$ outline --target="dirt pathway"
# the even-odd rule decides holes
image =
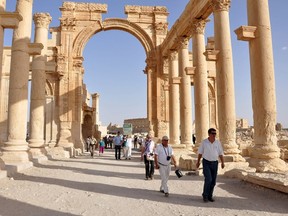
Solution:
[[[77,158],[61,160],[51,160],[27,170],[23,173],[15,175],[12,179],[0,179],[0,216],[17,216],[21,215],[38,216],[75,215],[94,216],[104,216],[124,215],[128,216],[169,215],[185,216],[189,215],[202,216],[238,216],[263,215],[276,216],[288,214],[288,195],[260,187],[234,179],[229,179],[219,176],[215,191],[216,202],[203,203],[201,197],[203,182],[203,176],[184,176],[179,180],[172,171],[169,182],[170,194],[168,198],[159,192],[160,179],[158,170],[154,180],[144,181],[144,164],[139,161],[139,152],[133,152],[133,160],[114,160],[113,150],[107,150],[102,157],[90,158],[89,154]]]

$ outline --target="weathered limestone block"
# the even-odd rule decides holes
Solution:
[[[179,167],[183,170],[196,170],[196,168],[197,158],[195,157],[190,156],[192,155],[181,155],[179,159]]]
[[[69,151],[65,151],[64,148],[60,147],[56,147],[52,148],[50,150],[50,147],[47,151],[47,154],[48,158],[53,159],[57,159],[70,158],[70,154]]]
[[[263,186],[269,188],[286,193],[287,195],[288,193],[288,173],[284,174],[268,173],[248,173],[248,174],[245,180],[252,183]]]
[[[280,149],[280,158],[283,160],[288,160],[288,140],[278,140],[278,145]]]

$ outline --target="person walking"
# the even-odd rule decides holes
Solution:
[[[115,149],[115,159],[121,160],[121,150],[122,140],[122,136],[120,135],[120,131],[118,131],[117,134],[118,135],[114,137],[113,142]]]
[[[142,143],[141,158],[141,162],[144,158],[145,170],[145,180],[147,180],[150,178],[151,180],[154,179],[154,151],[155,145],[153,139],[152,141],[152,136],[149,134],[148,134],[144,143],[143,145]]]
[[[204,184],[202,196],[204,202],[214,202],[213,194],[214,188],[216,184],[216,181],[218,169],[218,158],[220,158],[221,162],[221,166],[222,170],[225,167],[223,153],[223,149],[221,143],[217,140],[216,139],[216,129],[212,128],[211,127],[208,131],[208,138],[202,141],[202,142],[198,150],[198,159],[196,165],[197,168],[199,168],[201,159],[203,156],[202,164],[203,166]]]
[[[105,143],[104,138],[106,137],[102,138],[99,142],[99,157],[102,152],[102,156],[104,153],[104,149],[106,144]]]
[[[125,149],[126,147],[125,154],[125,158],[127,161],[127,159],[131,160],[132,146],[132,136],[130,135],[127,136],[126,144]]]
[[[169,195],[168,181],[171,169],[171,159],[173,163],[176,170],[177,165],[172,146],[168,144],[169,139],[167,136],[163,136],[162,139],[162,143],[157,145],[155,152],[155,159],[156,169],[159,169],[161,180],[160,192],[164,193],[167,198]]]
[[[93,159],[95,149],[96,149],[97,140],[92,136],[90,139],[90,143],[89,148],[91,156]]]

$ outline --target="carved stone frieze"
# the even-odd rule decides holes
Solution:
[[[157,22],[159,23],[155,23],[154,26],[156,33],[156,34],[161,35],[166,35],[168,30],[168,24],[167,22],[163,23],[164,22]]]
[[[159,13],[164,13],[166,14],[168,12],[166,7],[162,6],[140,6],[130,5],[126,5],[125,7],[125,11],[126,15],[128,13],[139,13],[144,14],[149,13],[153,13],[157,12],[157,13],[161,12]]]
[[[212,0],[211,5],[212,3],[213,11],[229,11],[230,6],[231,4],[231,0]]]
[[[167,74],[168,76],[169,72],[169,62],[168,57],[164,57],[166,58],[163,58],[163,74]]]
[[[49,13],[35,13],[33,17],[34,22],[36,27],[40,27],[48,29],[49,25],[52,20],[52,18]]]
[[[78,3],[74,2],[64,2],[61,9],[63,11],[76,11],[89,12],[93,12],[97,11],[98,12],[107,12],[107,4],[88,3],[84,3],[82,2]]]

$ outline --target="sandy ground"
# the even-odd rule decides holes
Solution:
[[[275,191],[257,186],[235,179],[230,179],[219,176],[215,190],[215,202],[203,203],[201,195],[203,184],[203,176],[184,176],[178,179],[172,170],[169,182],[170,197],[166,197],[159,192],[160,180],[158,169],[156,171],[154,180],[144,181],[144,164],[140,161],[139,152],[133,152],[133,160],[114,160],[113,150],[106,150],[103,156],[92,158],[87,154],[80,157],[62,160],[50,160],[27,170],[10,178],[0,180],[0,215],[9,216],[27,215],[31,216],[82,215],[88,216],[115,215],[137,216],[156,215],[166,215],[225,216],[248,216],[252,215],[271,216],[288,215],[288,195]]]

